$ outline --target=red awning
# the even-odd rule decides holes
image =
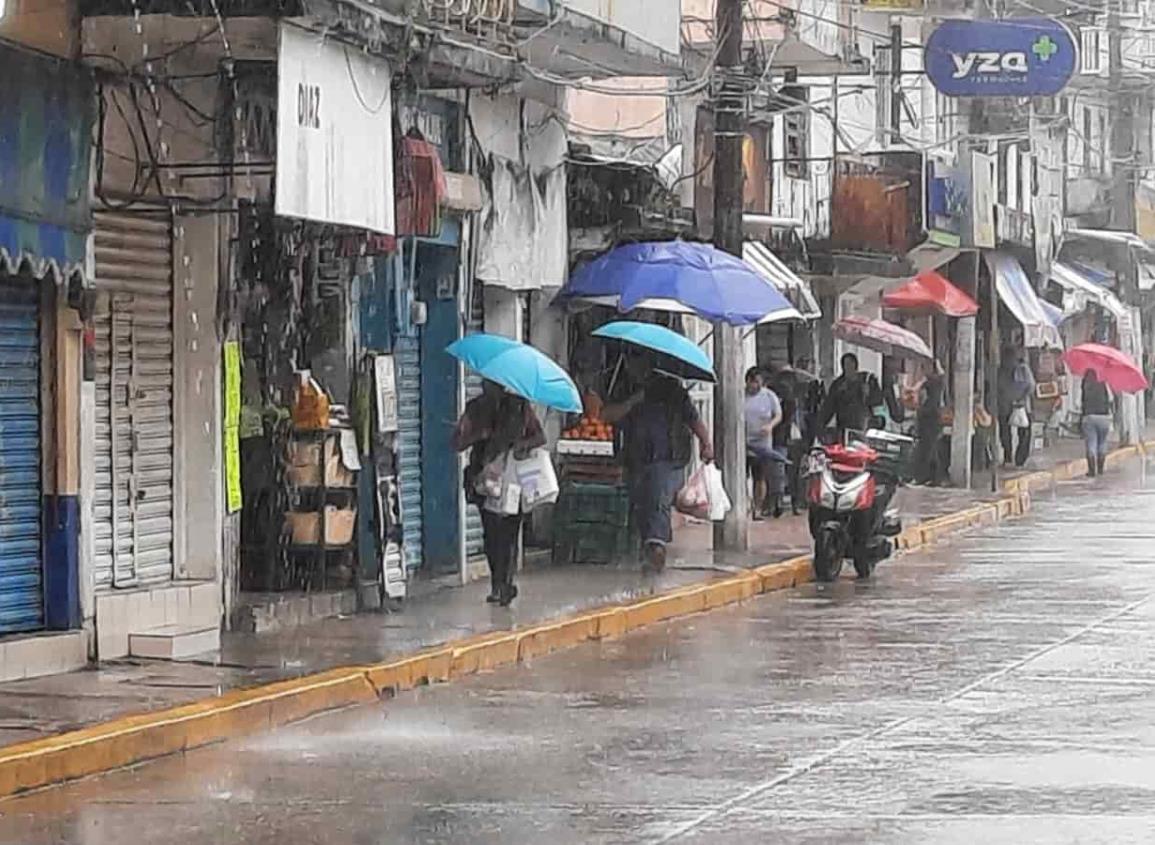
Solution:
[[[925,312],[932,311],[954,317],[974,316],[978,311],[978,306],[973,299],[934,270],[925,270],[900,287],[885,294],[883,298],[883,305],[888,308],[900,310]]]

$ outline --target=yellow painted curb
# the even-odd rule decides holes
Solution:
[[[0,749],[0,795],[6,795],[106,771],[248,733],[252,733],[327,710],[374,701],[378,697],[361,669],[356,668],[335,670],[308,677],[230,693],[208,700],[150,714],[126,717],[84,729]]]
[[[163,711],[120,718],[102,724],[0,749],[0,797],[121,767],[289,723],[320,712],[368,702],[424,684],[440,682],[514,664],[593,640],[612,640],[634,630],[749,599],[757,595],[787,589],[813,580],[811,557],[801,556],[766,565],[725,578],[680,588],[640,600],[592,610],[518,630],[493,632],[470,637],[397,659],[367,666],[342,668],[227,694]],[[897,549],[909,552],[975,525],[990,525],[1031,511],[1032,491],[1085,470],[1085,462],[1072,461],[1049,472],[1035,473],[1004,483],[1005,497],[911,526],[895,539]],[[1113,452],[1108,459],[1112,464],[1155,451],[1155,440]]]

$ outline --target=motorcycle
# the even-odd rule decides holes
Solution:
[[[806,476],[806,496],[809,512],[809,527],[814,543],[813,567],[816,581],[829,582],[838,578],[846,558],[851,560],[859,578],[869,578],[878,564],[893,553],[893,538],[902,532],[902,525],[897,511],[889,507],[901,482],[905,462],[914,442],[911,438],[872,428],[863,434],[848,432],[844,443],[816,446],[810,451]]]

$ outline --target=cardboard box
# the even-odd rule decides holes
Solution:
[[[326,544],[332,546],[342,546],[351,543],[354,537],[356,521],[356,508],[340,509],[331,505],[325,507],[326,531]],[[318,513],[292,512],[285,515],[293,544],[301,546],[318,545],[320,534],[320,521],[322,516]]]
[[[326,437],[323,442],[315,442],[292,440],[288,442],[286,475],[291,485],[301,488],[321,487],[321,473],[320,469],[322,450],[325,456],[325,486],[332,488],[351,488],[356,486],[356,474],[345,467],[336,438]]]

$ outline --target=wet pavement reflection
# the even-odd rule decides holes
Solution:
[[[1100,483],[1072,482],[1027,520],[986,530],[884,566],[874,582],[807,587],[541,659],[533,664],[410,693],[379,705],[318,717],[298,726],[0,803],[0,843],[318,843],[451,842],[1002,843],[1147,843],[1155,832],[1155,488],[1134,474]]]

